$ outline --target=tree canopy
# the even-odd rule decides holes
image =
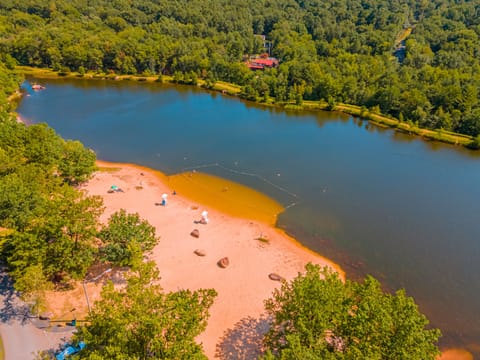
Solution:
[[[96,303],[91,313],[88,317],[88,322],[75,337],[78,340],[84,340],[88,346],[77,355],[81,359],[147,359],[152,358],[177,360],[206,359],[201,346],[194,340],[206,327],[209,309],[216,295],[215,289],[201,289],[196,291],[184,290],[168,293],[164,293],[158,284],[159,278],[158,272],[153,263],[143,263],[128,278],[126,288],[116,290],[112,282],[102,289],[102,299]]]
[[[155,232],[155,228],[146,221],[141,219],[138,213],[133,214],[129,214],[123,209],[111,215],[107,225],[103,227],[99,233],[99,238],[103,240],[103,247],[101,251],[106,260],[122,266],[131,266],[137,264],[143,260],[143,253],[152,249],[158,242]]]
[[[16,283],[17,288],[24,292],[28,291],[28,284],[34,284],[31,291],[36,292],[41,291],[46,280],[81,278],[95,258],[98,217],[102,210],[102,200],[97,197],[89,197],[72,186],[86,180],[95,169],[96,155],[77,141],[64,140],[45,124],[27,125],[17,122],[11,112],[11,101],[7,101],[7,94],[0,94],[0,103],[6,104],[0,110],[0,226],[10,230],[8,235],[2,237],[0,244],[0,253]],[[4,59],[0,58],[0,88],[11,93],[18,89],[22,79],[14,70],[15,59],[3,55]]]
[[[264,359],[426,359],[435,360],[439,353],[437,342],[441,332],[437,329],[427,329],[428,321],[424,315],[420,313],[413,299],[407,296],[403,289],[393,294],[384,293],[378,281],[368,276],[363,282],[341,281],[337,273],[333,273],[326,268],[321,269],[318,265],[307,264],[305,274],[300,274],[290,282],[284,282],[280,289],[275,290],[272,297],[265,302],[266,311],[273,319],[272,327],[266,337],[265,343],[269,352]]]

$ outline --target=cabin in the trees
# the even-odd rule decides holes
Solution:
[[[266,68],[274,68],[278,67],[279,63],[278,59],[271,57],[266,53],[265,53],[258,56],[251,57],[246,63],[249,68],[253,70],[263,70]]]

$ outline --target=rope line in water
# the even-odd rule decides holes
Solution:
[[[262,176],[258,174],[237,170],[230,168],[224,166],[218,163],[211,163],[207,164],[204,164],[188,167],[183,168],[179,171],[183,172],[187,171],[203,169],[203,168],[216,167],[220,168],[226,171],[240,175],[254,177],[273,187],[282,192],[287,194],[295,199],[299,199],[298,195],[281,186],[276,184]],[[286,206],[285,209],[286,210],[298,204],[298,202],[294,201]]]

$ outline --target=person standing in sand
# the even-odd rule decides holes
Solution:
[[[201,218],[200,223],[203,224],[208,224],[208,212],[205,210],[204,210],[201,215]]]
[[[165,192],[162,196],[162,200],[161,204],[162,206],[166,206],[167,204],[167,198],[168,196]]]

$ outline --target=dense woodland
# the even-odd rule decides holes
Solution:
[[[0,0],[0,52],[9,54],[21,64],[39,67],[48,67],[61,71],[96,71],[126,74],[170,74],[180,81],[193,82],[202,77],[208,81],[223,80],[243,86],[243,97],[259,101],[273,99],[276,103],[293,102],[299,104],[304,100],[324,100],[330,104],[341,103],[355,104],[422,127],[447,130],[475,136],[480,135],[480,3],[472,0],[232,0],[169,0],[157,1],[53,0],[48,2],[40,0]],[[281,60],[278,69],[252,72],[241,62],[245,55],[265,52],[260,34],[265,35],[271,46],[271,55]]]

